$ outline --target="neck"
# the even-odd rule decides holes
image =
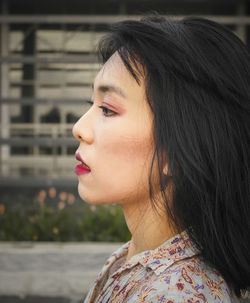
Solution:
[[[144,201],[141,203],[135,202],[137,203],[133,203],[125,204],[121,205],[126,221],[128,227],[132,235],[127,257],[126,262],[132,257],[140,252],[156,248],[168,239],[174,236],[176,232],[171,226],[166,214],[165,210],[160,210],[156,211],[151,205],[150,201]]]

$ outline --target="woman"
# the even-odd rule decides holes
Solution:
[[[155,16],[136,21],[126,21],[115,24],[108,35],[100,42],[99,49],[104,65],[95,79],[91,107],[74,125],[73,132],[80,144],[76,154],[82,164],[75,169],[79,177],[79,195],[89,203],[102,204],[117,203],[121,206],[132,238],[109,258],[84,302],[240,302],[240,297],[250,285],[250,81],[250,56],[245,45],[232,33],[223,26],[208,20],[197,18],[187,18],[180,21],[171,21]]]

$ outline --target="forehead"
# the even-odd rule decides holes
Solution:
[[[98,85],[122,85],[123,89],[124,90],[133,88],[136,89],[144,89],[143,81],[141,81],[140,86],[128,70],[117,52],[115,52],[103,66],[97,75],[94,82],[94,87]]]

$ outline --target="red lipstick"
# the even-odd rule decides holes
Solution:
[[[92,171],[90,169],[88,166],[82,159],[79,153],[75,153],[77,154],[75,155],[77,160],[81,162],[82,164],[77,165],[75,168],[75,172],[78,176],[84,174],[86,174]]]

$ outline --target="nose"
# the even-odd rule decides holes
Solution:
[[[86,113],[80,118],[78,120],[74,125],[72,131],[74,137],[80,142],[85,142],[89,144],[91,144],[93,141],[93,132],[91,124],[91,121],[89,116],[88,113]]]

